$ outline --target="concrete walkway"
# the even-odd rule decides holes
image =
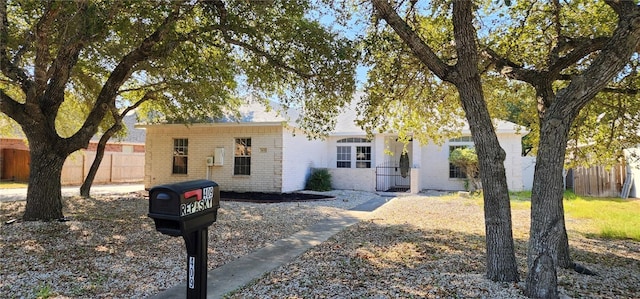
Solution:
[[[319,222],[314,225],[287,238],[279,240],[274,243],[208,272],[207,298],[223,298],[224,295],[241,287],[260,277],[265,273],[293,260],[310,248],[325,241],[345,228],[369,217],[370,212],[390,201],[392,198],[375,198],[350,210]],[[186,298],[186,283],[184,282],[151,298],[160,299]]]

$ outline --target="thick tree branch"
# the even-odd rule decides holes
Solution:
[[[390,3],[386,0],[371,0],[376,13],[380,18],[385,20],[408,46],[413,51],[417,58],[437,76],[442,80],[453,83],[457,74],[454,72],[452,67],[442,62],[434,52],[404,20],[399,16]]]
[[[624,14],[634,10],[636,7],[635,1],[623,0],[605,0],[605,3],[611,7],[619,16],[624,15]]]
[[[563,70],[576,63],[588,55],[602,49],[610,39],[607,37],[598,37],[593,39],[584,39],[562,40],[562,44],[572,48],[566,55],[552,59],[548,68],[548,72],[552,79],[556,79]],[[563,46],[557,48],[567,48]]]
[[[158,53],[153,51],[156,46],[166,39],[167,35],[172,31],[176,22],[181,17],[180,8],[180,4],[177,3],[172,13],[166,17],[162,24],[149,36],[143,40],[139,46],[123,57],[114,69],[100,91],[93,108],[81,128],[69,139],[88,140],[97,132],[99,124],[107,111],[113,104],[118,93],[119,87],[130,77],[133,67],[138,63],[147,59],[153,55]],[[67,143],[72,144],[73,142]]]
[[[47,69],[51,61],[50,50],[50,44],[49,39],[52,35],[50,30],[59,12],[61,4],[52,1],[48,3],[42,16],[38,21],[36,25],[34,34],[35,38],[35,50],[34,73],[34,79],[36,86],[36,95],[27,97],[27,101],[33,101],[44,92],[48,84]]]
[[[485,57],[489,59],[495,67],[496,70],[508,78],[512,79],[526,82],[531,83],[535,81],[535,77],[539,75],[539,72],[534,70],[529,69],[525,69],[522,65],[516,63],[500,55],[491,49],[486,47],[483,51]]]
[[[8,95],[2,90],[0,88],[0,111],[10,116],[20,123],[23,123],[20,121],[24,121],[28,120],[28,115],[24,112],[24,108],[23,110],[24,105],[16,101]]]
[[[630,95],[636,95],[640,94],[640,90],[639,89],[625,88],[618,88],[610,87],[606,87],[601,91],[604,92],[617,94]]]
[[[7,4],[6,0],[0,0],[0,71],[8,78],[18,83],[26,95],[33,86],[33,82],[29,80],[29,78],[24,70],[21,69],[12,63],[7,50],[9,38],[8,31],[9,25],[7,13]]]
[[[558,113],[569,113],[566,111],[578,111],[585,105],[613,79],[628,62],[631,56],[636,50],[640,44],[640,8],[630,1],[606,1],[616,12],[620,11],[618,6],[623,7],[619,16],[618,24],[611,37],[590,66],[581,74],[573,77],[573,79],[569,85],[558,93],[557,98],[561,99],[565,99],[560,105]]]
[[[317,74],[308,73],[296,68],[292,67],[275,55],[271,54],[260,47],[232,37],[230,31],[237,32],[233,30],[229,24],[228,19],[228,11],[224,2],[217,0],[213,0],[211,1],[204,1],[205,4],[210,6],[217,14],[220,20],[219,22],[219,26],[208,28],[219,30],[222,34],[225,41],[230,44],[238,46],[255,54],[266,59],[269,63],[274,66],[294,74],[305,79],[309,79],[317,76]],[[246,33],[251,31],[249,30],[240,30]]]

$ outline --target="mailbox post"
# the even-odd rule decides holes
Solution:
[[[157,186],[150,189],[149,194],[149,217],[154,219],[156,230],[164,234],[176,237],[181,235],[185,241],[187,252],[187,298],[206,298],[207,272],[208,227],[217,220],[217,211],[219,207],[220,194],[219,187],[216,183],[208,180],[195,180],[184,182]]]

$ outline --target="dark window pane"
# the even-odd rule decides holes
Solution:
[[[187,174],[187,157],[174,156],[173,161],[173,174]]]
[[[371,147],[369,146],[357,146],[356,149],[356,168],[370,168],[371,166]]]
[[[337,164],[337,168],[351,168],[351,162],[347,161],[338,161]]]
[[[251,162],[251,158],[249,157],[235,157],[234,166],[234,175],[250,175]]]
[[[173,150],[172,173],[175,174],[187,174],[188,148],[188,139],[174,139]]]
[[[251,161],[251,138],[236,138],[235,141],[234,164],[234,175],[250,175]]]

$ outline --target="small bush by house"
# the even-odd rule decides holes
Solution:
[[[309,177],[306,183],[305,188],[306,190],[319,191],[331,191],[331,175],[327,169],[315,169]]]

